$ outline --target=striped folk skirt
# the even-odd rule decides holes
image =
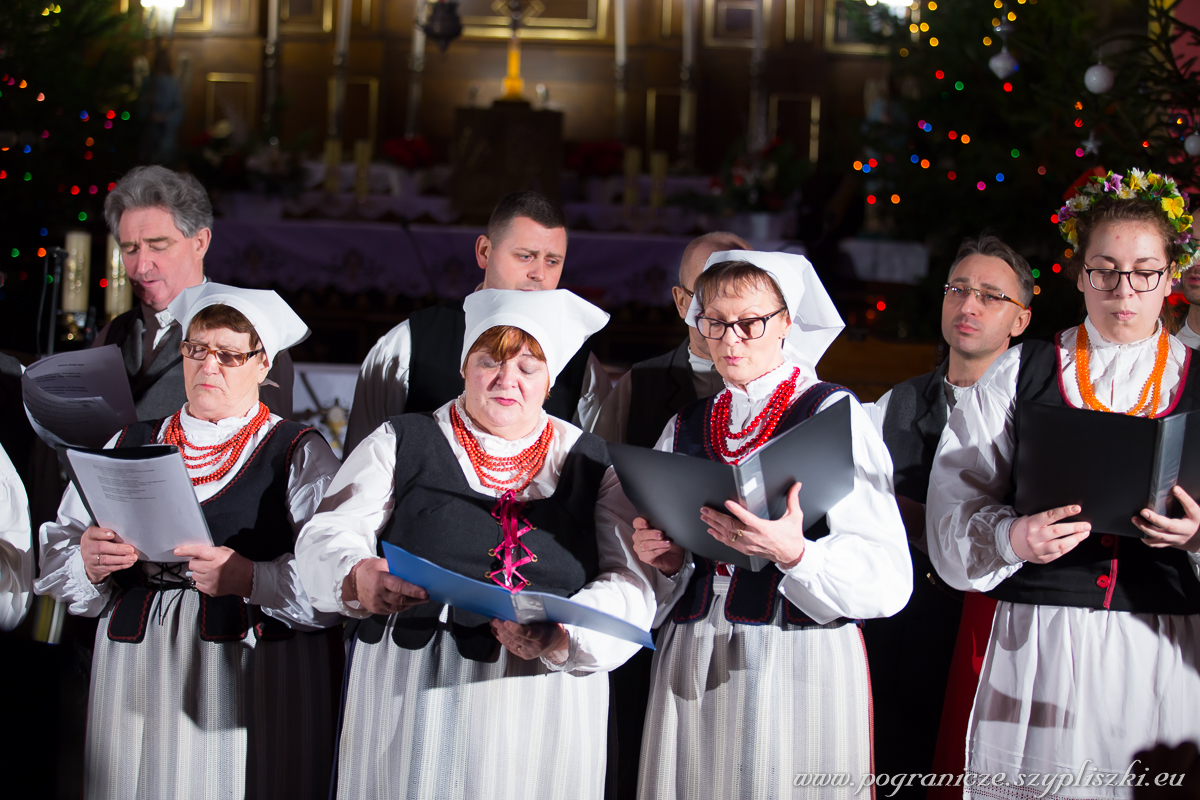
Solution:
[[[461,800],[584,800],[602,797],[607,745],[608,673],[575,674],[549,671],[540,660],[524,661],[501,649],[497,661],[489,663],[462,658],[443,620],[425,648],[410,651],[393,643],[391,619],[379,643],[354,642],[350,659],[339,748],[337,796],[339,800],[393,798]]]
[[[681,800],[809,798],[831,800],[872,797],[870,790],[857,791],[872,770],[871,700],[865,648],[859,627],[852,623],[800,627],[784,622],[778,601],[773,621],[766,625],[733,624],[725,618],[722,587],[714,587],[717,593],[705,618],[686,625],[665,624],[654,657],[651,697],[643,737],[638,790],[638,800]]]
[[[1162,742],[1172,747],[1184,741],[1200,742],[1200,615],[1164,615],[1002,602],[997,605],[966,739],[967,773],[975,785],[962,796],[979,800],[1132,800],[1136,786],[1151,786],[1159,774],[1136,756]]]
[[[92,670],[85,770],[85,796],[90,800],[186,798],[194,800],[327,797],[333,745],[328,636],[302,633],[283,641],[257,641],[252,629],[241,642],[219,643],[200,640],[197,630],[198,592],[178,589],[159,593],[153,603],[142,643],[113,642],[107,635],[111,603],[99,620]]]

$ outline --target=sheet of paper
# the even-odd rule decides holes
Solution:
[[[186,545],[213,545],[211,536],[178,448],[156,444],[148,447],[107,450],[60,449],[60,453],[97,526],[113,530],[123,541],[136,547],[140,559],[157,562],[181,562],[189,560],[172,554],[175,547]]]
[[[540,622],[553,622],[578,626],[636,643],[653,650],[654,646],[650,633],[627,621],[556,595],[526,590],[513,594],[499,586],[463,576],[412,554],[387,542],[382,542],[390,573],[426,590],[432,600],[481,615],[527,625]]]
[[[52,446],[66,445],[99,448],[120,429],[138,420],[120,350],[114,344],[103,347],[66,353],[48,357],[30,366],[22,377],[23,398],[27,415],[39,437]]]

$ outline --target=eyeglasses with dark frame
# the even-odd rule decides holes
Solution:
[[[760,338],[765,334],[767,321],[788,309],[784,307],[766,316],[745,318],[729,322],[698,316],[696,320],[697,329],[704,338],[715,340],[723,339],[728,329],[733,328],[736,335],[743,340],[751,340]]]
[[[184,340],[180,346],[180,351],[183,356],[198,361],[205,361],[210,353],[215,357],[219,365],[227,367],[241,367],[252,357],[265,351],[261,348],[247,353],[230,350],[210,348],[202,344]]]
[[[1014,304],[1023,310],[1027,309],[1026,305],[1002,293],[989,291],[969,286],[959,286],[948,284],[944,286],[944,295],[948,298],[962,303],[969,294],[974,294],[977,300],[986,308],[995,309],[1001,307],[1001,303],[1006,302]]]
[[[1086,268],[1083,270],[1087,273],[1090,285],[1098,291],[1115,291],[1119,286],[1122,276],[1126,277],[1130,287],[1134,292],[1143,293],[1153,291],[1158,287],[1165,270],[1141,270],[1123,271],[1105,268]]]

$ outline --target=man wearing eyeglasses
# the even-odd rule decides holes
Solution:
[[[876,770],[880,773],[926,773],[931,771],[955,642],[964,607],[962,595],[940,582],[926,553],[924,508],[935,451],[952,409],[1030,323],[1034,281],[1028,262],[995,236],[986,235],[963,241],[948,274],[942,308],[941,331],[949,347],[949,357],[932,372],[899,384],[877,401],[872,410],[893,460],[895,491],[909,537],[914,570],[912,597],[904,610],[890,618],[871,621],[863,627],[871,669],[875,719]],[[896,797],[924,797],[925,789],[902,788]],[[978,601],[993,607],[994,602],[980,596],[967,600],[969,610]],[[986,607],[980,615],[990,619]]]
[[[1179,340],[1192,349],[1200,349],[1200,266],[1191,268],[1183,273],[1180,282],[1185,298],[1190,305],[1188,313],[1183,325],[1175,335]]]
[[[117,344],[122,353],[139,420],[155,420],[174,413],[186,403],[181,350],[182,330],[167,308],[184,289],[204,283],[203,260],[211,241],[212,209],[206,191],[194,177],[158,166],[137,167],[124,176],[105,200],[104,215],[111,233],[117,239],[128,279],[139,302],[130,310],[116,317],[99,333],[93,345]],[[272,412],[286,419],[292,414],[293,364],[285,350],[278,354],[259,395]]]

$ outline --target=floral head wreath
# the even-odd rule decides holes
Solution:
[[[1109,171],[1106,177],[1092,176],[1081,188],[1058,212],[1059,228],[1065,240],[1073,247],[1077,247],[1076,219],[1086,214],[1100,197],[1106,196],[1124,199],[1135,199],[1161,205],[1178,236],[1175,242],[1182,248],[1173,276],[1177,278],[1197,261],[1197,245],[1193,235],[1193,216],[1188,213],[1188,194],[1180,192],[1173,178],[1152,172],[1144,173],[1132,167],[1127,177]]]

